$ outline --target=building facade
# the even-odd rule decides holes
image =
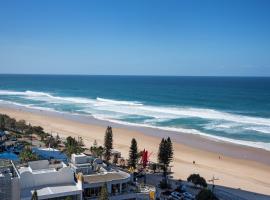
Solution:
[[[81,181],[83,190],[83,195],[84,199],[98,199],[101,191],[102,187],[106,187],[111,200],[141,200],[145,199],[146,200],[150,199],[150,192],[153,192],[154,189],[148,190],[144,189],[135,183],[133,179],[132,175],[119,169],[118,168],[106,165],[101,159],[89,156],[82,154],[77,155],[73,154],[71,158],[70,166],[73,170],[78,176]]]

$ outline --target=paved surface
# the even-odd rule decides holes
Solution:
[[[222,200],[270,200],[270,196],[268,195],[264,195],[251,192],[245,191],[238,189],[229,188],[221,186],[216,186],[214,191],[215,191],[216,196],[218,197]]]
[[[220,186],[216,186],[214,190],[214,192],[219,199],[222,200],[270,200],[270,196],[268,195],[259,194],[242,190],[238,189],[236,189]],[[146,177],[146,184],[157,186],[162,179],[162,173],[158,174],[147,174]],[[193,187],[190,187],[189,185],[185,180],[181,183],[184,184],[187,188],[188,192],[193,193],[191,194],[196,195],[199,191],[200,190]],[[177,187],[178,184],[176,180],[171,179],[170,182],[173,188]],[[138,179],[139,182],[144,182],[144,178],[143,177]],[[209,189],[211,189],[213,185],[209,184]]]

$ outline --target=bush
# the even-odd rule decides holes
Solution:
[[[26,147],[20,154],[19,157],[21,162],[26,162],[38,160],[38,157],[35,153],[34,154],[30,148]]]
[[[187,179],[187,181],[192,183],[197,186],[198,185],[204,187],[204,188],[207,187],[207,184],[205,179],[198,174],[191,174]]]
[[[196,199],[197,200],[218,200],[218,198],[214,195],[212,191],[207,189],[203,189],[197,194]]]

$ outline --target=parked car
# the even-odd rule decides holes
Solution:
[[[192,200],[196,198],[191,194],[187,192],[184,192],[183,195],[185,198],[185,199],[189,199]]]
[[[183,199],[183,195],[178,192],[172,192],[171,195],[172,198],[178,200],[182,200]]]
[[[180,190],[184,191],[185,193],[187,191],[187,187],[185,185],[181,185],[183,186],[180,186]]]

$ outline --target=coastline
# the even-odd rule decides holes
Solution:
[[[146,149],[153,153],[152,158],[156,157],[160,139],[165,136],[170,136],[174,144],[174,149],[173,176],[176,178],[186,179],[189,174],[194,173],[199,173],[208,180],[214,176],[220,179],[216,184],[266,194],[270,195],[270,152],[265,150],[239,145],[212,140],[198,135],[185,134],[140,127],[121,125],[110,122],[98,120],[91,117],[85,117],[60,113],[51,112],[4,104],[0,104],[0,113],[7,114],[12,117],[25,120],[33,125],[40,125],[48,132],[58,133],[61,136],[65,137],[70,135],[75,137],[80,136],[84,139],[85,145],[90,148],[95,138],[99,144],[103,144],[105,128],[109,125],[113,127],[114,139],[114,148],[122,152],[123,156],[127,157],[131,139],[132,137],[136,138],[140,150]],[[196,161],[195,165],[191,162]]]

